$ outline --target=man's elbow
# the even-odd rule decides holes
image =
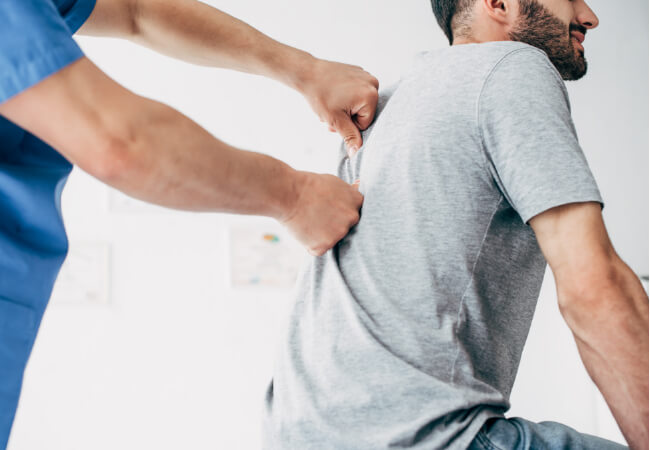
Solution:
[[[117,187],[133,177],[137,165],[135,158],[135,144],[134,140],[115,134],[105,134],[97,138],[95,150],[91,159],[87,160],[85,164],[79,164],[82,169],[106,184]]]
[[[594,262],[594,268],[575,275],[570,279],[565,279],[557,285],[559,309],[566,322],[574,332],[591,326],[594,322],[598,322],[597,317],[609,314],[613,311],[625,309],[626,305],[630,304],[632,299],[628,296],[630,283],[638,282],[634,274],[620,258],[614,254],[611,258],[605,261]]]
[[[124,102],[125,111],[112,112],[106,115],[103,120],[88,127],[95,130],[90,139],[93,151],[84,152],[87,167],[79,166],[103,182],[119,189],[137,190],[153,181],[158,165],[157,152],[151,150],[161,145],[160,135],[172,121],[176,119],[178,114],[168,106],[133,96],[133,101]]]
[[[141,11],[144,7],[144,0],[127,0],[126,5],[127,3],[127,37],[133,39],[137,39],[141,34],[141,24],[140,26]]]
[[[563,317],[569,322],[583,316],[586,312],[599,310],[616,300],[621,294],[621,274],[617,263],[613,260],[599,263],[597,267],[579,274],[574,274],[568,279],[564,278],[557,286],[559,307]]]

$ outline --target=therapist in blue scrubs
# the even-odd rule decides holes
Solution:
[[[357,189],[332,176],[300,172],[269,156],[234,148],[214,137],[179,112],[163,104],[132,93],[106,76],[84,55],[71,36],[79,29],[84,34],[125,38],[187,61],[208,66],[229,68],[274,78],[303,94],[321,120],[343,136],[351,153],[361,145],[360,131],[373,121],[377,100],[377,80],[358,67],[321,60],[273,40],[227,14],[192,0],[8,0],[0,2],[0,448],[6,448],[19,397],[24,370],[56,277],[69,247],[61,216],[60,194],[74,164],[106,183],[134,197],[168,207],[196,211],[214,211],[271,216],[287,226],[312,254],[321,254],[336,244],[358,220],[362,198]]]

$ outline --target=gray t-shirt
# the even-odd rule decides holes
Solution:
[[[509,397],[536,305],[546,264],[532,229],[526,224],[532,217],[552,207],[573,202],[603,201],[577,140],[564,83],[542,50],[515,41],[455,46],[420,55],[398,85],[381,95],[379,116],[364,136],[364,146],[355,157],[342,159],[339,175],[349,183],[359,178],[365,199],[359,224],[338,246],[321,257],[313,258],[299,280],[296,296],[278,347],[273,379],[268,388],[263,420],[264,449],[465,449],[488,417],[502,415],[509,407]]]

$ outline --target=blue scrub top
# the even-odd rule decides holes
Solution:
[[[66,159],[41,140],[0,116],[0,449],[6,448],[19,397],[24,370],[57,274],[68,250],[68,243],[61,216],[60,203],[61,192],[72,166]],[[25,90],[84,55],[71,36],[90,15],[96,0],[0,0],[0,103]],[[57,121],[57,114],[52,114],[51,121]],[[65,128],[65,122],[57,125]]]

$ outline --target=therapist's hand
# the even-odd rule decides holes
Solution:
[[[339,242],[359,220],[359,211],[363,201],[363,197],[358,190],[358,183],[350,185],[335,176],[317,174],[306,172],[297,172],[296,196],[285,216],[279,219],[307,249],[311,255],[320,256]]]
[[[365,130],[372,122],[375,115],[378,99],[378,80],[360,67],[318,59],[314,59],[305,72],[303,84],[299,87],[299,91],[304,95],[312,108],[323,122],[327,123],[330,129],[339,133],[343,137],[350,156],[363,145],[360,130]]]

